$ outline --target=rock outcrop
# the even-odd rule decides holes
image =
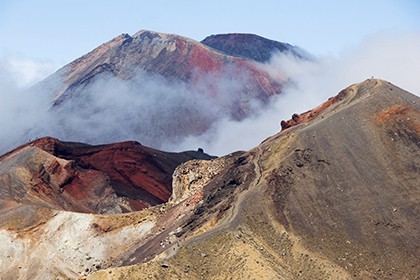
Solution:
[[[282,120],[280,123],[281,129],[284,130],[302,123],[306,123],[317,117],[327,109],[342,100],[346,98],[347,95],[355,90],[352,86],[351,86],[341,91],[338,95],[337,95],[328,99],[328,100],[317,107],[304,113],[298,114],[297,113],[293,114],[291,119],[287,120]]]
[[[175,170],[173,174],[172,187],[172,194],[169,200],[169,204],[177,204],[186,199],[193,196],[198,192],[202,192],[204,187],[209,181],[219,174],[220,171],[224,169],[226,158],[219,158],[208,161],[197,160],[193,160],[180,164]]]

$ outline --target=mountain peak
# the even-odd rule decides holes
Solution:
[[[228,109],[224,112],[228,118],[239,120],[251,115],[254,109],[252,104],[266,104],[271,96],[281,93],[282,86],[287,79],[280,77],[274,78],[262,68],[255,65],[254,61],[241,57],[228,55],[199,42],[178,35],[161,33],[148,30],[141,30],[133,35],[122,34],[101,45],[87,54],[65,66],[57,73],[47,78],[43,84],[36,86],[51,92],[53,107],[62,111],[69,107],[72,102],[84,102],[96,87],[102,87],[104,82],[110,85],[125,83],[134,89],[129,92],[135,92],[141,95],[149,95],[143,89],[145,84],[153,84],[153,93],[163,95],[169,92],[173,93],[176,86],[183,87],[176,95],[191,100],[191,105],[187,102],[179,105],[173,102],[167,106],[189,107],[184,110],[178,108],[172,111],[166,120],[160,120],[161,124],[153,123],[153,132],[148,135],[144,135],[144,131],[152,131],[151,129],[139,129],[140,125],[148,126],[150,122],[143,120],[144,125],[134,120],[130,128],[135,127],[135,131],[142,131],[142,135],[135,135],[143,144],[160,148],[162,139],[177,139],[186,135],[197,135],[202,133],[212,125],[220,116],[216,116],[212,111],[207,114],[198,114],[198,107],[208,107],[205,100],[212,100],[214,108],[222,106]],[[98,139],[92,140],[84,138],[78,138],[88,142],[112,142],[117,139]],[[196,112],[197,122],[191,122],[190,118],[191,112]],[[170,127],[180,127],[175,130],[166,128],[170,122],[177,122]],[[135,112],[149,110],[150,108],[136,109]],[[158,109],[152,109],[158,115],[162,114]],[[107,90],[113,91],[113,86],[107,86]],[[139,106],[146,106],[146,103],[138,102]],[[155,135],[160,135],[158,140]],[[176,114],[186,114],[181,116]]]
[[[297,125],[300,124],[308,123],[319,117],[323,118],[347,108],[353,106],[359,102],[377,95],[381,96],[376,98],[386,99],[399,98],[398,96],[407,95],[407,93],[391,83],[387,81],[375,78],[371,78],[362,82],[354,84],[342,90],[335,96],[330,98],[325,102],[313,109],[303,113],[299,114],[296,113],[292,115],[291,119],[281,121],[281,125],[282,131]]]
[[[139,38],[142,39],[146,37],[153,39],[154,38],[163,38],[171,37],[175,36],[171,34],[162,33],[149,30],[141,30],[137,32],[131,37],[135,38]]]
[[[162,41],[157,42],[162,43],[166,41],[170,41],[174,42],[175,40],[179,40],[187,42],[191,44],[198,44],[200,43],[196,41],[187,37],[182,36],[180,35],[168,33],[163,33],[150,30],[144,30],[144,29],[137,32],[132,36],[134,39],[138,39],[143,40],[147,38],[151,40],[157,38]]]
[[[212,48],[227,54],[254,60],[263,63],[269,61],[272,55],[276,53],[290,53],[300,58],[304,58],[303,51],[298,48],[286,43],[279,42],[262,37],[254,34],[242,33],[232,33],[228,34],[220,34],[208,36],[201,42],[206,45]]]

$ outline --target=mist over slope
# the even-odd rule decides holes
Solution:
[[[379,34],[367,38],[357,46],[350,46],[339,56],[327,55],[319,56],[312,60],[300,60],[293,55],[279,54],[272,57],[269,63],[263,65],[264,69],[273,75],[283,75],[289,77],[290,81],[283,89],[283,94],[273,97],[269,105],[255,115],[240,122],[224,119],[206,133],[197,137],[188,137],[183,144],[171,148],[181,150],[191,146],[201,145],[209,152],[224,154],[237,149],[246,150],[252,148],[269,136],[280,130],[280,121],[288,119],[295,113],[303,112],[315,107],[325,100],[331,97],[331,93],[340,91],[343,86],[372,77],[385,79],[396,84],[420,97],[420,83],[417,75],[420,63],[420,33],[411,33],[397,34],[389,33],[387,34]]]
[[[34,87],[28,92],[22,92],[13,80],[13,74],[0,64],[1,80],[0,128],[1,154],[31,139],[48,135],[70,141],[86,142],[91,144],[108,143],[118,141],[135,140],[145,145],[161,149],[176,151],[204,148],[206,152],[218,155],[226,154],[236,150],[249,149],[280,129],[279,120],[290,118],[293,113],[305,111],[315,106],[346,85],[372,76],[386,79],[399,85],[415,94],[419,94],[420,88],[416,75],[420,59],[420,35],[416,33],[404,34],[382,34],[367,39],[358,46],[348,48],[340,57],[322,56],[310,61],[304,60],[285,54],[277,54],[266,64],[251,63],[253,69],[259,69],[273,80],[283,82],[282,94],[269,96],[263,102],[246,94],[233,96],[232,92],[248,92],[244,88],[256,86],[249,70],[240,70],[234,65],[226,67],[220,72],[207,72],[201,75],[200,81],[194,80],[193,86],[190,80],[174,79],[135,68],[128,68],[116,76],[105,68],[96,68],[88,83],[82,83],[83,94],[60,103],[52,110],[52,100],[61,100],[54,92],[57,86],[63,84],[64,75],[53,75],[43,87]],[[130,79],[120,77],[128,71]],[[284,85],[285,77],[291,82]]]
[[[192,160],[179,165],[173,173],[172,195],[169,202],[131,213],[114,215],[86,214],[66,211],[43,204],[40,200],[18,199],[26,187],[35,194],[39,185],[31,179],[38,169],[41,180],[51,179],[55,184],[62,170],[53,160],[75,167],[74,163],[55,157],[63,156],[75,159],[80,168],[89,164],[110,171],[109,166],[101,164],[104,155],[116,154],[132,156],[134,147],[141,148],[138,143],[128,142],[110,146],[93,147],[78,143],[62,143],[50,138],[41,139],[41,146],[37,148],[37,141],[0,159],[1,181],[13,181],[13,188],[1,188],[0,211],[0,250],[0,277],[16,279],[143,279],[225,279],[227,274],[231,279],[390,279],[416,279],[420,270],[418,255],[420,240],[418,203],[420,199],[418,180],[420,167],[420,98],[386,81],[374,78],[348,87],[332,98],[311,111],[294,117],[303,121],[272,136],[250,151],[233,153],[213,160]],[[138,176],[129,170],[145,173],[129,157],[113,157],[116,174]],[[15,157],[35,155],[47,172]],[[27,179],[28,185],[21,184],[10,173],[11,165],[20,179]],[[152,152],[148,162],[152,163],[158,151],[148,150]],[[64,183],[62,192],[66,193],[69,186]],[[167,156],[163,153],[156,157],[162,160]]]
[[[40,110],[38,114],[33,114],[35,125],[30,125],[25,137],[29,139],[41,135],[54,135],[63,139],[93,143],[113,142],[131,139],[135,139],[146,145],[161,148],[180,143],[184,137],[201,134],[207,130],[217,121],[223,118],[241,120],[254,114],[269,102],[271,96],[281,93],[281,89],[287,80],[282,76],[272,77],[254,61],[221,53],[193,40],[177,35],[160,33],[142,30],[132,36],[125,34],[116,37],[62,68],[48,78],[34,86],[28,94],[39,97],[39,103],[52,103],[48,111]]]

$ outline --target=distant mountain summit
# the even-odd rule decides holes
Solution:
[[[211,83],[217,83],[220,74],[231,80],[246,74],[248,80],[246,85],[231,94],[246,96],[250,95],[263,100],[281,91],[281,81],[274,80],[266,73],[241,56],[232,56],[218,51],[191,39],[177,35],[159,33],[145,30],[141,30],[132,36],[125,34],[120,35],[108,42],[103,44],[92,51],[62,68],[57,74],[62,76],[63,83],[56,91],[55,105],[60,104],[69,98],[78,94],[99,75],[107,74],[125,80],[129,80],[135,77],[140,71],[161,76],[171,81],[179,81],[190,82],[194,85],[208,79],[208,75],[213,75]]]
[[[288,78],[280,74],[274,75],[270,73],[250,56],[241,55],[253,39],[257,38],[261,45],[261,49],[257,44],[251,52],[254,57],[267,57],[270,51],[294,51],[293,47],[289,45],[267,40],[255,35],[234,35],[230,38],[232,55],[225,53],[207,45],[182,36],[142,30],[133,35],[122,34],[96,48],[90,52],[68,64],[34,87],[52,101],[52,110],[57,115],[52,117],[59,127],[54,129],[41,130],[34,135],[26,138],[33,138],[39,135],[52,135],[51,131],[60,134],[54,136],[58,138],[90,143],[118,142],[127,139],[135,139],[153,148],[167,149],[181,143],[186,137],[200,135],[214,128],[216,121],[227,119],[239,121],[251,116],[270,102],[271,97],[280,94]],[[266,42],[270,42],[274,47],[268,48]],[[237,46],[236,52],[233,45]]]
[[[273,54],[278,53],[289,53],[300,58],[305,58],[302,50],[289,44],[267,39],[258,35],[248,34],[233,33],[231,34],[221,34],[209,36],[200,42],[214,49],[229,55],[253,60],[264,63],[269,61]]]

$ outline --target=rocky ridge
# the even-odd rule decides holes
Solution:
[[[172,173],[180,163],[193,159],[211,159],[212,157],[202,152],[167,153],[145,147],[136,142],[125,142],[107,145],[93,146],[79,143],[63,142],[53,138],[46,137],[31,142],[7,154],[0,158],[0,183],[3,187],[0,191],[0,200],[11,200],[25,204],[32,204],[60,210],[93,213],[120,213],[136,211],[155,205],[167,202],[172,192]]]
[[[147,275],[151,278],[216,279],[228,275],[235,279],[417,279],[420,265],[416,256],[418,252],[419,231],[416,221],[419,214],[415,209],[420,199],[418,181],[420,136],[419,132],[420,116],[419,98],[408,93],[385,81],[372,79],[351,86],[323,105],[305,122],[301,122],[264,141],[260,146],[246,153],[233,156],[233,161],[203,186],[203,197],[197,208],[178,234],[182,244],[175,255],[171,254],[171,247],[153,261],[145,264],[106,270],[93,274],[87,279],[114,279]],[[191,173],[191,177],[207,170],[205,166],[196,173]]]

